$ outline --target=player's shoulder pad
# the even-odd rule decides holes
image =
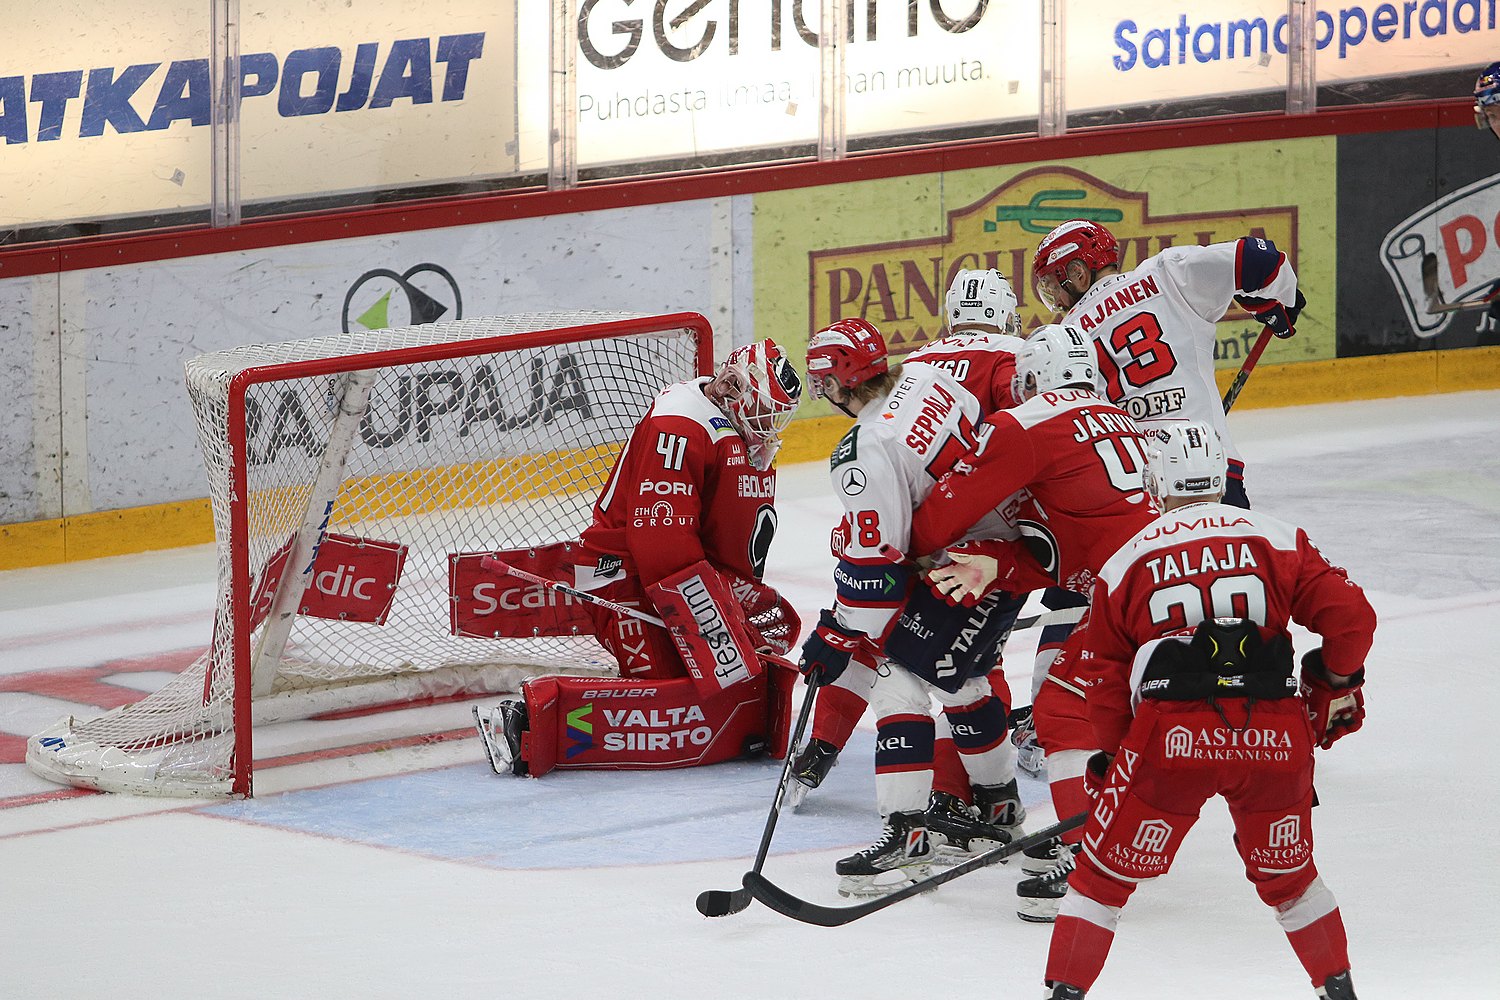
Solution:
[[[703,393],[701,387],[708,379],[700,378],[670,385],[658,395],[652,408],[652,415],[657,418],[672,417],[688,420],[700,426],[713,442],[738,433],[731,422]]]
[[[837,469],[840,465],[857,460],[857,438],[859,427],[856,423],[844,436],[834,448],[830,457],[830,469]]]

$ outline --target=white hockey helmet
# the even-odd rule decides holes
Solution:
[[[960,327],[984,326],[997,328],[999,332],[1019,335],[1021,330],[1020,318],[1017,313],[1018,299],[1009,281],[997,270],[992,268],[987,270],[961,270],[956,273],[946,293],[944,303],[944,319],[949,332],[958,332]]]
[[[1017,400],[1022,401],[1038,393],[1073,386],[1083,386],[1098,391],[1096,354],[1090,338],[1073,325],[1049,324],[1036,329],[1016,355],[1016,384],[1014,389]]]
[[[1227,458],[1217,431],[1209,423],[1193,421],[1152,428],[1144,432],[1148,443],[1145,482],[1147,489],[1159,503],[1171,498],[1188,499],[1216,499],[1224,492],[1227,474]]]
[[[719,367],[709,386],[708,394],[726,415],[744,440],[748,457],[755,468],[762,471],[769,469],[780,444],[780,436],[794,415],[802,394],[802,382],[783,351],[773,340],[768,339],[735,349]]]

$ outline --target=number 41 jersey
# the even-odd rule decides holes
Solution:
[[[638,575],[643,588],[705,558],[715,567],[747,579],[760,580],[777,521],[774,510],[775,468],[762,473],[749,464],[743,440],[726,416],[702,392],[707,377],[672,385],[661,392],[636,426],[595,506],[593,524],[582,533],[590,559],[602,555],[623,558],[625,573]]]

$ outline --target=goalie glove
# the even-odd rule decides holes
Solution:
[[[1294,305],[1289,307],[1276,300],[1243,295],[1236,296],[1234,301],[1253,314],[1260,323],[1271,330],[1276,337],[1283,339],[1292,337],[1295,333],[1295,324],[1307,302],[1300,288],[1296,294]]]
[[[1312,726],[1314,738],[1320,748],[1327,749],[1340,738],[1361,728],[1365,714],[1362,692],[1364,673],[1363,667],[1342,679],[1345,683],[1336,686],[1332,675],[1324,665],[1320,648],[1303,655],[1300,688]]]
[[[748,622],[764,641],[764,647],[780,657],[789,652],[800,633],[802,625],[800,617],[790,603],[772,587],[753,581],[736,579],[732,587],[743,608]]]
[[[974,606],[995,587],[999,572],[999,560],[985,550],[985,542],[971,542],[947,550],[952,563],[929,570],[927,579],[930,587],[946,603],[957,606]]]
[[[819,624],[803,645],[798,667],[810,686],[822,686],[833,682],[844,672],[853,656],[868,639],[863,633],[845,628],[838,623],[832,611],[824,609],[820,615]]]

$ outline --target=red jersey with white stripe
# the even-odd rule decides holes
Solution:
[[[890,393],[863,406],[853,427],[835,448],[830,460],[832,487],[848,514],[849,536],[835,569],[836,597],[834,613],[841,625],[879,639],[905,600],[908,571],[880,554],[884,544],[907,552],[913,510],[927,497],[935,482],[975,445],[975,426],[980,418],[979,402],[944,371],[924,363],[905,363]]]
[[[1145,441],[1128,414],[1089,389],[1061,389],[1039,393],[1016,407],[986,417],[988,433],[980,447],[940,481],[914,517],[911,553],[925,555],[953,544],[1001,498],[1025,488],[1015,518],[1023,540],[1050,581],[1086,593],[1093,574],[1119,545],[1157,515],[1144,486]]]
[[[1094,678],[1088,693],[1089,714],[1103,750],[1114,752],[1131,721],[1131,666],[1138,650],[1149,641],[1200,623],[1207,617],[1244,618],[1289,637],[1288,622],[1295,621],[1322,636],[1323,661],[1331,672],[1347,676],[1362,667],[1372,643],[1376,617],[1362,590],[1349,580],[1344,569],[1331,565],[1299,528],[1265,514],[1216,503],[1192,503],[1163,514],[1130,539],[1105,562],[1097,577],[1079,665]]]
[[[644,588],[703,559],[739,577],[760,580],[776,525],[774,507],[775,469],[760,472],[749,464],[743,440],[725,415],[703,393],[706,377],[672,385],[660,392],[616,460],[605,489],[595,504],[593,524],[582,535],[588,556],[599,560],[592,575],[579,567],[578,586],[585,589],[630,574],[638,575]],[[612,563],[609,556],[623,560],[623,567]]]
[[[1095,339],[1107,395],[1146,428],[1158,423],[1202,421],[1216,428],[1230,460],[1230,474],[1239,479],[1244,464],[1230,437],[1215,377],[1216,323],[1226,314],[1237,293],[1281,301],[1290,307],[1296,298],[1297,278],[1285,256],[1266,240],[1248,238],[1205,246],[1171,247],[1130,271],[1101,278],[1088,289],[1061,321],[1078,327]]]
[[[907,362],[930,364],[945,371],[976,398],[983,413],[987,414],[1017,405],[1012,391],[1016,354],[1025,343],[1021,338],[1003,334],[972,334],[958,333],[935,341],[907,356]]]

